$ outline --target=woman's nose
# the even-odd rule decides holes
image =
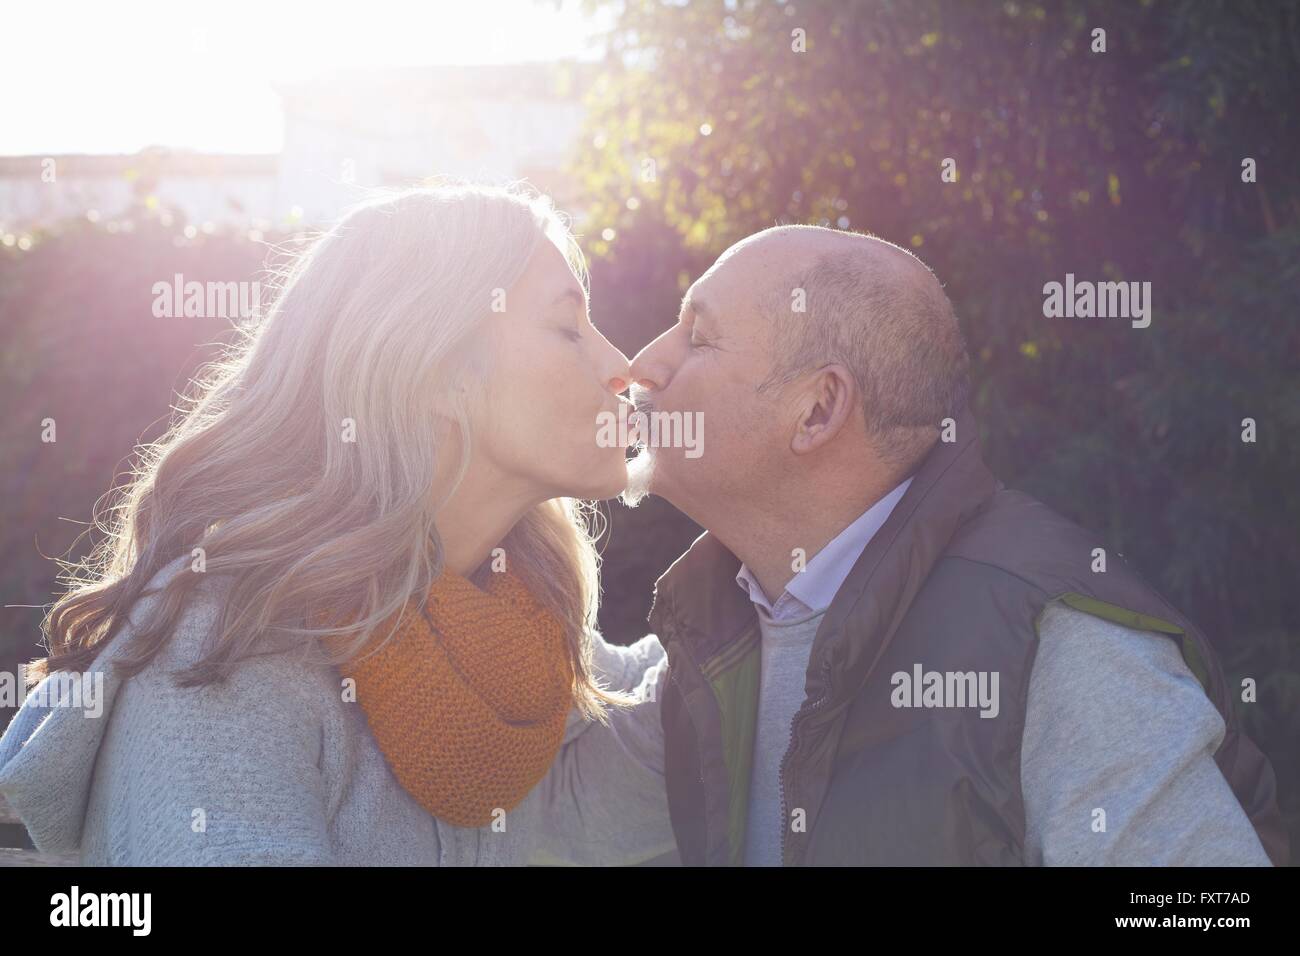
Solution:
[[[632,380],[630,363],[626,356],[615,347],[611,346],[612,355],[607,385],[610,391],[617,394],[628,388]]]

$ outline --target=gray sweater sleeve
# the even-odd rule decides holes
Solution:
[[[668,812],[664,772],[664,746],[659,704],[667,676],[667,657],[656,636],[648,635],[629,647],[610,645],[594,634],[594,666],[608,688],[633,692],[640,702],[628,708],[609,708],[609,725],[584,720],[573,711],[560,754],[540,786],[543,792],[542,817],[529,862],[538,865],[609,865],[642,863],[672,852],[676,846]]]
[[[280,657],[261,657],[244,662],[225,683],[183,689],[153,666],[126,683],[115,706],[113,731],[122,735],[118,749],[128,754],[134,771],[126,792],[114,794],[112,812],[129,814],[132,862],[141,865],[295,865],[332,863],[327,828],[328,789],[321,773],[323,725],[317,702],[305,688],[301,668]]]
[[[1130,629],[1053,602],[1045,610],[1039,624],[1039,648],[1031,675],[1023,739],[1021,776],[1026,818],[1026,862],[1044,865],[1271,865],[1254,829],[1213,758],[1226,730],[1223,720],[1184,661],[1176,641],[1164,635]]]

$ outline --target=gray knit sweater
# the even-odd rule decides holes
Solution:
[[[97,659],[82,687],[89,693],[62,706],[49,699],[55,675],[34,688],[0,740],[0,792],[20,816],[40,851],[57,852],[77,849],[86,865],[384,865],[607,864],[640,862],[673,850],[662,770],[662,743],[655,720],[638,720],[634,710],[614,711],[609,727],[571,715],[561,751],[546,779],[496,824],[477,829],[453,827],[432,817],[399,785],[386,764],[357,703],[345,703],[335,669],[301,664],[281,654],[246,660],[226,682],[201,688],[176,688],[169,672],[195,660],[220,606],[222,586],[216,577],[201,584],[167,647],[138,675],[122,681],[107,667],[138,623],[153,611],[155,596],[138,601],[124,630]],[[629,647],[612,646],[595,634],[595,668],[611,687],[649,694],[666,666],[663,649],[652,635]],[[153,585],[185,570],[187,559],[179,559],[156,575]]]

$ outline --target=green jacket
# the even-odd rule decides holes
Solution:
[[[1029,677],[1037,645],[1036,619],[1053,599],[1120,624],[1170,635],[1224,719],[1227,731],[1215,758],[1275,865],[1284,865],[1290,854],[1269,762],[1241,731],[1217,657],[1205,636],[1110,552],[1104,574],[1092,571],[1098,539],[1026,495],[1004,489],[981,462],[973,419],[966,412],[957,418],[957,442],[936,444],[891,515],[871,540],[825,614],[811,649],[805,703],[793,719],[790,745],[781,767],[784,865],[1002,865],[1022,863],[1025,831],[1019,763]],[[759,685],[760,633],[754,605],[734,583],[740,561],[707,532],[659,579],[649,622],[667,649],[670,679],[661,700],[669,809],[683,864],[738,865],[742,862]],[[1001,706],[996,718],[981,717],[976,709],[895,707],[891,677],[920,663],[927,671],[999,673]]]

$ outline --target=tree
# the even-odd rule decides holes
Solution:
[[[913,250],[934,268],[956,306],[971,350],[987,458],[996,473],[1097,532],[1215,637],[1231,678],[1260,680],[1260,703],[1241,706],[1248,727],[1274,759],[1294,832],[1300,832],[1300,777],[1293,742],[1300,737],[1300,497],[1295,494],[1300,416],[1300,182],[1294,174],[1300,149],[1300,5],[1176,0],[971,3],[966,0],[853,0],[831,4],[745,0],[669,3],[627,0],[615,6],[607,59],[591,93],[588,128],[574,166],[591,201],[594,312],[620,343],[636,348],[672,322],[684,287],[729,243],[778,222],[808,222],[872,232]],[[1088,280],[1150,282],[1153,321],[1142,330],[1123,320],[1047,318],[1043,286],[1069,274]],[[1255,421],[1255,442],[1243,442],[1246,418]],[[619,560],[617,536],[607,552],[607,568]]]

